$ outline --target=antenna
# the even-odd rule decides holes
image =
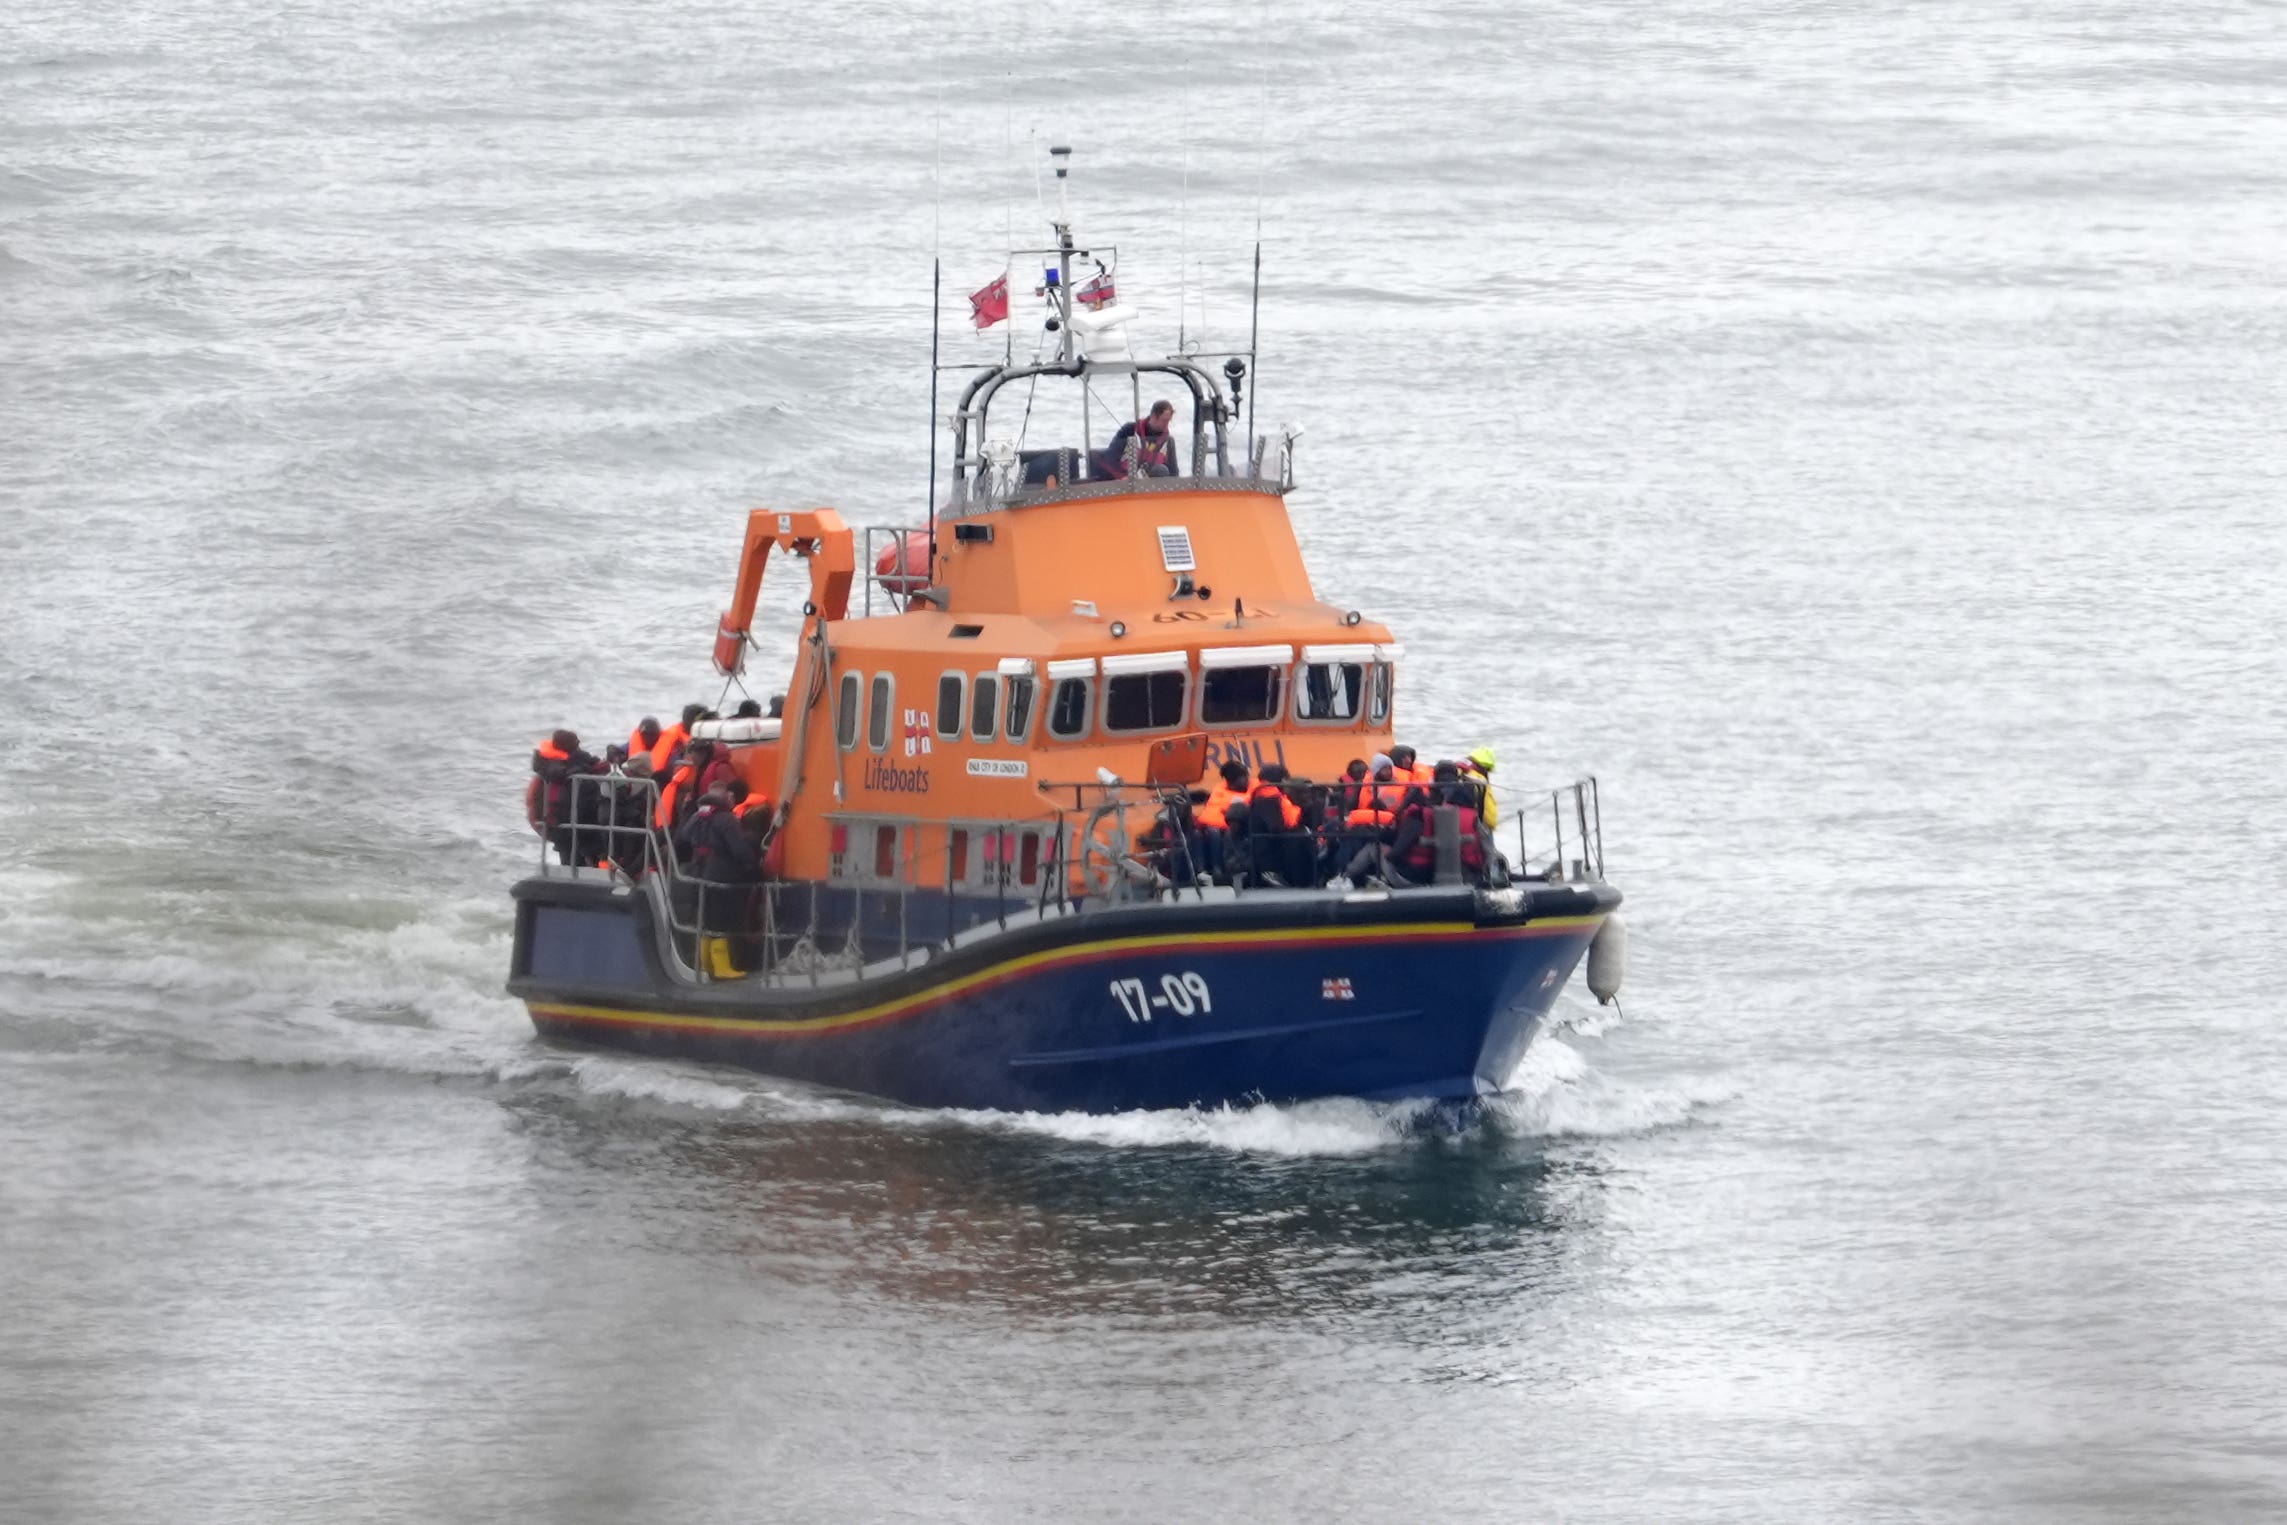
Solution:
[[[929,574],[932,583],[936,579],[937,541],[937,479],[940,333],[941,327],[941,257],[933,258],[932,301],[932,350],[929,431],[930,448],[928,502]],[[907,570],[901,548],[899,565],[901,572]]]
[[[1259,394],[1260,380],[1260,364],[1257,350],[1259,339],[1259,307],[1261,264],[1261,247],[1259,219],[1254,250],[1253,271],[1253,293],[1251,299],[1249,353],[1250,363],[1255,370],[1256,388],[1249,395],[1247,404],[1248,458],[1251,468],[1254,462],[1256,446],[1255,427],[1255,398]]]
[[[940,337],[941,333],[942,229],[941,133],[943,77],[939,71],[933,142],[933,201],[932,332],[930,410],[928,423],[929,445],[928,514],[928,577],[933,584],[936,580],[937,542],[937,477]],[[907,571],[902,546],[899,552],[899,571]]]

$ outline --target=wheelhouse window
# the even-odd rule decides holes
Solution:
[[[1003,730],[1004,741],[1014,744],[1022,743],[1027,738],[1036,692],[1036,681],[1032,676],[1012,675],[1007,680],[1006,706]]]
[[[1181,650],[1119,654],[1101,659],[1104,678],[1103,730],[1110,734],[1135,734],[1172,730],[1182,725],[1188,696],[1189,654]]]
[[[1309,662],[1300,669],[1295,692],[1295,717],[1301,721],[1316,723],[1347,723],[1356,721],[1361,714],[1367,668],[1355,662]]]
[[[889,744],[892,717],[893,677],[889,672],[875,674],[871,683],[867,720],[867,740],[869,748],[876,752],[885,752]]]
[[[835,719],[837,746],[845,752],[856,747],[859,732],[861,677],[857,672],[845,672],[839,680]]]
[[[1199,717],[1202,724],[1210,726],[1261,725],[1279,720],[1287,672],[1294,659],[1293,647],[1279,645],[1209,648],[1198,653],[1201,670]]]
[[[964,719],[965,679],[963,674],[956,672],[942,674],[938,685],[936,708],[936,730],[940,737],[957,739],[962,734]]]
[[[1048,716],[1048,731],[1051,736],[1060,739],[1073,739],[1083,736],[1088,731],[1092,680],[1084,677],[1067,677],[1054,680]]]
[[[1374,659],[1371,677],[1372,684],[1368,716],[1370,724],[1378,727],[1388,723],[1392,713],[1396,662],[1403,654],[1403,648],[1394,644],[1377,644],[1372,649]]]
[[[1246,666],[1211,669],[1202,673],[1200,719],[1206,725],[1260,724],[1278,718],[1285,673],[1282,667]]]
[[[999,690],[1000,679],[995,673],[980,673],[973,679],[971,687],[971,736],[974,741],[987,742],[995,740],[997,733]]]

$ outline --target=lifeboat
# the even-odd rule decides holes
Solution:
[[[1296,492],[1291,445],[1242,430],[1247,361],[1131,354],[1125,306],[1075,304],[1073,280],[1107,251],[1081,249],[1060,210],[1038,297],[1053,357],[983,367],[950,413],[950,487],[927,526],[852,526],[834,509],[750,512],[713,653],[725,685],[765,678],[784,714],[694,724],[717,792],[659,822],[655,779],[615,767],[574,778],[566,819],[547,825],[539,869],[518,884],[510,988],[547,1040],[729,1065],[922,1106],[1095,1112],[1327,1097],[1468,1099],[1500,1090],[1621,897],[1605,878],[1594,780],[1516,799],[1423,754],[1418,779],[1346,776],[1395,744],[1404,653],[1389,625],[1321,597],[1304,563],[1288,509]],[[797,561],[808,581],[798,628],[770,644],[752,626],[771,556]],[[1246,774],[1234,804],[1216,792],[1229,764]],[[1100,443],[1133,422],[1150,449]],[[1078,431],[1039,437],[1046,417]]]

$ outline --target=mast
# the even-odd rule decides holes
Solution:
[[[1058,309],[1059,359],[1068,363],[1075,358],[1076,347],[1071,323],[1072,311],[1070,276],[1075,244],[1071,230],[1068,171],[1072,149],[1067,145],[1052,145],[1050,149],[1058,191],[1058,212],[1053,225],[1057,238],[1056,300]]]

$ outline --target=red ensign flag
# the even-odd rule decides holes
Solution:
[[[981,330],[1006,319],[1009,312],[1009,296],[1008,277],[1006,272],[970,296],[974,328]]]

